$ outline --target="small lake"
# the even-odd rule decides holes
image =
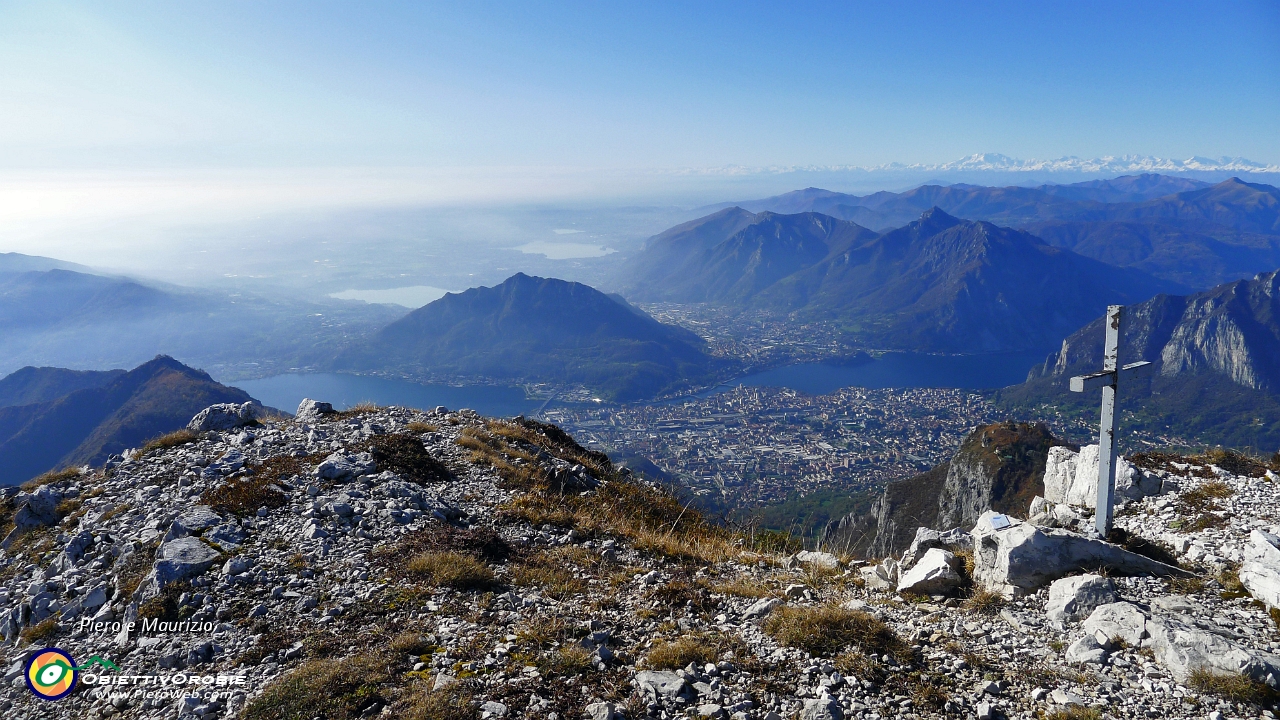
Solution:
[[[407,286],[395,288],[360,290],[354,289],[330,294],[329,297],[348,300],[360,300],[368,303],[383,304],[394,304],[414,309],[424,306],[445,295],[451,291],[431,286]]]
[[[307,398],[330,403],[337,409],[344,409],[365,401],[383,405],[393,405],[423,409],[445,406],[451,410],[469,408],[485,415],[504,417],[534,413],[544,402],[540,400],[528,400],[521,388],[486,386],[457,387],[446,385],[422,384],[401,380],[336,373],[282,374],[266,378],[226,383],[242,389],[263,404],[290,412],[295,410],[302,399]]]
[[[845,387],[855,386],[875,389],[933,387],[975,389],[999,388],[1023,382],[1032,366],[1043,362],[1048,353],[1024,353],[954,356],[913,353],[887,353],[879,357],[848,364],[824,362],[803,363],[775,368],[734,380],[708,392],[717,392],[736,386],[783,387],[810,394],[826,394]]]
[[[970,356],[950,356],[909,353],[890,353],[848,364],[820,362],[785,366],[746,376],[699,394],[705,396],[738,386],[760,386],[788,388],[809,394],[827,394],[845,387],[890,388],[935,387],[978,389],[1002,387],[1022,382],[1033,365],[1044,361],[1044,353]],[[442,405],[452,410],[469,408],[486,415],[502,417],[536,413],[545,401],[527,399],[521,388],[489,386],[455,386],[415,383],[410,381],[337,373],[288,374],[229,383],[246,391],[263,404],[292,412],[304,397],[326,402],[341,410],[367,400],[377,404],[429,409]]]

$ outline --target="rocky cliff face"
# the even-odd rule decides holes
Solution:
[[[983,512],[990,510],[1026,517],[1034,496],[1043,494],[1043,481],[1046,459],[1050,448],[1060,444],[1043,424],[997,423],[976,429],[967,437],[951,460],[919,475],[890,483],[867,515],[849,515],[829,525],[823,532],[822,546],[868,557],[884,557],[900,553],[907,548],[919,527],[969,529]]]
[[[1204,292],[1186,296],[1161,295],[1128,308],[1128,317],[1122,355],[1126,362],[1146,360],[1156,363],[1162,376],[1204,373],[1219,374],[1242,386],[1272,392],[1280,391],[1280,270],[1245,280],[1221,285]],[[1030,372],[1030,379],[1071,374],[1100,367],[1103,344],[1103,322],[1101,317],[1064,340],[1060,351]]]

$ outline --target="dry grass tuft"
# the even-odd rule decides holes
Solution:
[[[379,405],[370,401],[362,401],[350,407],[334,414],[335,419],[344,420],[378,412],[382,409]]]
[[[1064,708],[1058,709],[1048,712],[1044,716],[1044,720],[1102,720],[1102,712],[1099,708],[1089,707],[1084,707],[1077,705],[1070,705]]]
[[[453,686],[438,691],[429,689],[425,683],[417,683],[403,702],[395,708],[393,716],[405,720],[473,720],[479,716],[474,700],[466,690]]]
[[[471,556],[455,552],[425,552],[412,557],[406,562],[404,567],[407,574],[411,578],[427,582],[438,587],[446,587],[462,591],[474,591],[492,588],[495,583],[493,571],[482,562]]]
[[[870,614],[832,604],[814,608],[783,606],[774,611],[765,622],[764,630],[781,644],[801,649],[813,655],[832,655],[853,646],[873,655],[887,654],[900,659],[907,659],[910,647],[887,625]]]
[[[646,665],[654,669],[678,669],[686,667],[691,662],[699,666],[716,661],[726,654],[740,650],[741,641],[716,633],[695,633],[684,635],[673,641],[667,640],[656,640],[645,659]]]
[[[965,607],[972,612],[982,615],[992,616],[998,614],[1007,602],[1002,594],[979,587],[965,603]]]
[[[1195,532],[1225,525],[1226,518],[1218,514],[1222,509],[1217,501],[1234,495],[1234,490],[1224,482],[1216,479],[1204,482],[1199,486],[1181,494],[1178,499],[1176,509],[1179,515],[1185,519],[1178,529],[1183,532]]]
[[[1201,668],[1192,671],[1187,680],[1187,686],[1199,693],[1214,695],[1232,701],[1259,704],[1269,703],[1275,699],[1276,693],[1266,685],[1241,674],[1221,674]]]
[[[544,556],[537,556],[529,562],[512,565],[509,570],[508,578],[511,583],[518,586],[532,586],[540,588],[545,594],[556,600],[562,600],[586,592],[587,586],[586,581],[576,576],[574,572],[548,559]]]
[[[321,717],[331,720],[353,720],[360,717],[365,710],[376,705],[387,705],[390,698],[384,693],[384,687],[397,680],[385,653],[369,653],[340,660],[322,659],[309,661],[274,682],[260,695],[250,702],[243,715],[246,720],[286,720]]]
[[[153,452],[183,445],[198,440],[200,435],[186,428],[161,435],[146,442],[139,451],[138,457],[143,457]]]
[[[406,424],[406,431],[413,434],[423,434],[438,431],[440,426],[420,421],[414,421]]]
[[[1172,593],[1186,595],[1194,595],[1203,592],[1205,588],[1205,582],[1202,577],[1179,578],[1168,578],[1169,588]]]
[[[21,489],[26,492],[32,492],[42,486],[66,480],[76,479],[82,474],[79,468],[66,468],[61,470],[47,472],[21,484]]]
[[[537,660],[537,666],[546,675],[557,678],[581,675],[596,669],[593,663],[592,652],[578,645],[565,645],[554,652],[543,655]]]
[[[428,637],[417,631],[406,631],[400,633],[393,638],[390,644],[390,649],[397,654],[419,656],[430,654],[436,650],[436,646],[430,641]]]
[[[57,634],[58,626],[55,617],[50,617],[40,622],[26,628],[20,633],[21,639],[28,643],[33,644],[47,640]]]

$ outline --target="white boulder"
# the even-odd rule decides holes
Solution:
[[[225,431],[245,426],[256,422],[262,411],[262,407],[252,402],[246,402],[241,404],[223,403],[209,406],[196,415],[187,425],[187,429],[195,432],[214,431]]]
[[[1029,524],[1019,524],[994,532],[984,529],[981,518],[974,530],[974,581],[991,590],[1012,597],[1033,591],[1058,579],[1089,569],[1106,568],[1119,574],[1170,577],[1191,577],[1187,571],[1158,562],[1103,541],[1084,537],[1064,530],[1041,529]]]
[[[1046,608],[1046,615],[1051,625],[1061,630],[1066,628],[1067,623],[1087,618],[1098,606],[1116,602],[1119,598],[1114,582],[1108,578],[1093,574],[1087,574],[1059,579],[1052,583]]]
[[[1096,606],[1082,625],[1083,630],[1089,634],[1106,638],[1118,638],[1131,647],[1138,647],[1147,636],[1146,617],[1137,606],[1126,602],[1113,602]]]
[[[954,554],[946,550],[935,548],[927,551],[921,559],[901,577],[897,588],[899,592],[908,592],[925,595],[944,594],[956,588],[962,583],[962,579],[955,569],[957,560]]]
[[[336,412],[330,403],[316,401],[309,398],[304,398],[299,405],[296,412],[295,417],[297,421],[314,421],[325,415],[333,414]]]
[[[1049,449],[1044,477],[1045,499],[1053,503],[1061,503],[1092,508],[1096,508],[1099,449],[1097,445],[1086,445],[1078,453],[1060,445]],[[1137,499],[1160,493],[1162,483],[1159,478],[1148,476],[1124,458],[1117,458],[1115,488],[1116,496]]]
[[[1250,541],[1245,550],[1244,559],[1238,574],[1241,582],[1254,598],[1264,603],[1270,608],[1280,608],[1280,535],[1255,528],[1250,534]]]

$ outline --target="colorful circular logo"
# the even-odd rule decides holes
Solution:
[[[29,689],[37,696],[50,701],[62,699],[73,690],[78,680],[78,672],[74,661],[69,654],[59,648],[45,648],[35,653],[28,661],[26,668],[26,682]]]

